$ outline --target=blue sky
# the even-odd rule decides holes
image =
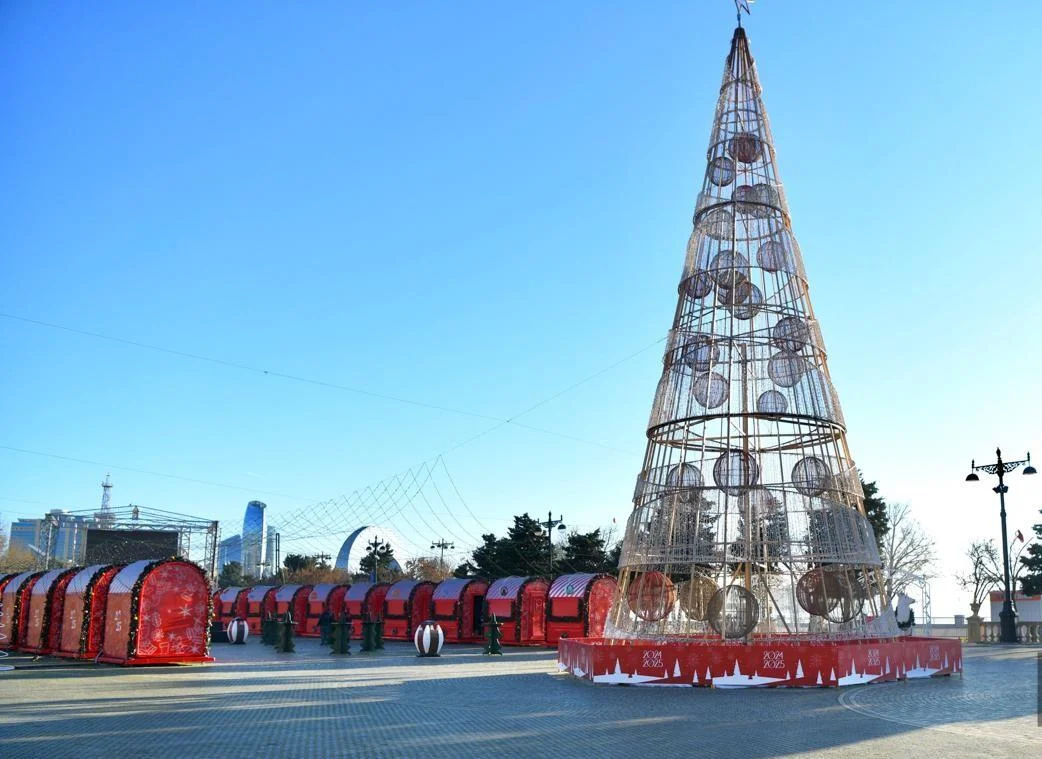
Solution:
[[[499,418],[511,416],[661,339],[668,329],[734,13],[723,2],[338,5],[191,4],[133,9],[62,3],[7,5],[0,26],[0,205],[0,300],[2,313]],[[857,463],[889,499],[908,502],[940,544],[942,575],[955,571],[969,539],[997,534],[997,503],[987,487],[962,484],[968,463],[1002,446],[1012,458],[1040,445],[1038,193],[1041,53],[1015,32],[1042,22],[1038,7],[974,3],[786,3],[764,0],[746,23],[771,116],[779,162]],[[43,505],[92,508],[106,467],[10,451],[17,448],[232,485],[238,490],[113,469],[114,499],[220,518],[232,534],[251,496],[267,501],[275,515],[379,481],[441,453],[481,525],[454,510],[470,534],[501,526],[514,512],[555,510],[583,529],[624,520],[640,460],[662,349],[651,348],[523,417],[521,421],[606,447],[508,425],[456,448],[494,422],[120,344],[0,317],[0,511],[3,521],[37,515]],[[1042,505],[1042,482],[1010,482],[1010,525],[1028,532]],[[943,576],[934,585],[934,614],[961,613],[964,602]]]

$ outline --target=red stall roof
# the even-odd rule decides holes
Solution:
[[[248,602],[262,602],[267,593],[276,586],[261,585],[251,587],[248,596]]]
[[[119,571],[113,579],[110,585],[109,592],[110,596],[116,594],[123,592],[131,592],[137,580],[149,565],[153,563],[153,560],[141,560],[129,564]]]
[[[364,582],[352,584],[345,595],[345,600],[358,601],[364,601],[368,593],[375,585],[374,583]]]
[[[487,590],[486,597],[491,598],[502,598],[506,597],[515,598],[519,592],[523,584],[531,578],[527,576],[509,576],[494,581]]]
[[[299,590],[305,586],[295,584],[293,585],[285,585],[279,586],[275,596],[276,601],[285,602],[292,601]]]
[[[5,592],[17,593],[28,578],[38,573],[35,571],[28,571],[19,574],[9,581],[7,586],[5,586]]]
[[[229,602],[233,602],[237,600],[239,593],[244,589],[241,587],[228,587],[220,591],[219,597],[221,601]]]
[[[84,593],[89,585],[95,577],[111,567],[112,565],[100,564],[90,566],[79,571],[72,579],[67,587],[66,592],[68,594]]]
[[[554,580],[549,592],[549,598],[582,598],[585,594],[587,586],[594,580],[605,575],[593,573],[575,573],[561,576]]]
[[[444,599],[458,599],[469,584],[476,580],[473,578],[450,578],[439,583],[434,590],[432,598],[435,600]]]
[[[309,599],[315,601],[323,601],[327,600],[329,595],[335,588],[347,584],[339,583],[320,583],[313,586]]]
[[[388,591],[386,599],[408,599],[412,591],[420,581],[411,579],[403,579],[393,584]]]
[[[41,576],[31,592],[32,596],[45,596],[49,592],[51,587],[60,575],[67,570],[64,569],[51,570]]]

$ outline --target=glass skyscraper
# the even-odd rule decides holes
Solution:
[[[259,578],[268,575],[266,543],[267,532],[266,517],[266,504],[259,501],[250,501],[247,506],[244,518],[241,536],[241,555],[244,575],[249,575]]]
[[[241,535],[235,535],[220,541],[218,548],[218,555],[217,564],[219,572],[228,563],[235,562],[242,564],[242,539]]]

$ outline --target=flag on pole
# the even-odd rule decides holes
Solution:
[[[750,4],[756,0],[735,0],[736,8],[740,14],[743,10],[747,14],[751,14]]]
[[[1022,532],[1018,529],[1016,533],[1015,540],[1019,540],[1020,542],[1024,542],[1024,537]]]

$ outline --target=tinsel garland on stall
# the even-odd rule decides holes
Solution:
[[[41,571],[29,575],[14,594],[14,606],[11,619],[12,623],[10,638],[9,642],[13,645],[17,643],[19,646],[24,642],[20,640],[19,634],[21,626],[21,619],[20,615],[21,607],[21,600],[26,587],[28,584],[41,577],[45,572]]]
[[[82,567],[75,567],[59,573],[56,577],[45,597],[40,640],[41,647],[46,647],[49,640],[51,624],[51,616],[52,604],[55,593],[61,586],[62,580],[81,571]]]
[[[95,586],[100,578],[111,569],[115,568],[117,573],[125,565],[113,565],[111,566],[103,566],[89,581],[83,593],[83,599],[84,599],[80,634],[79,649],[78,653],[82,655],[86,652],[89,634],[90,623],[93,607],[93,598]]]

